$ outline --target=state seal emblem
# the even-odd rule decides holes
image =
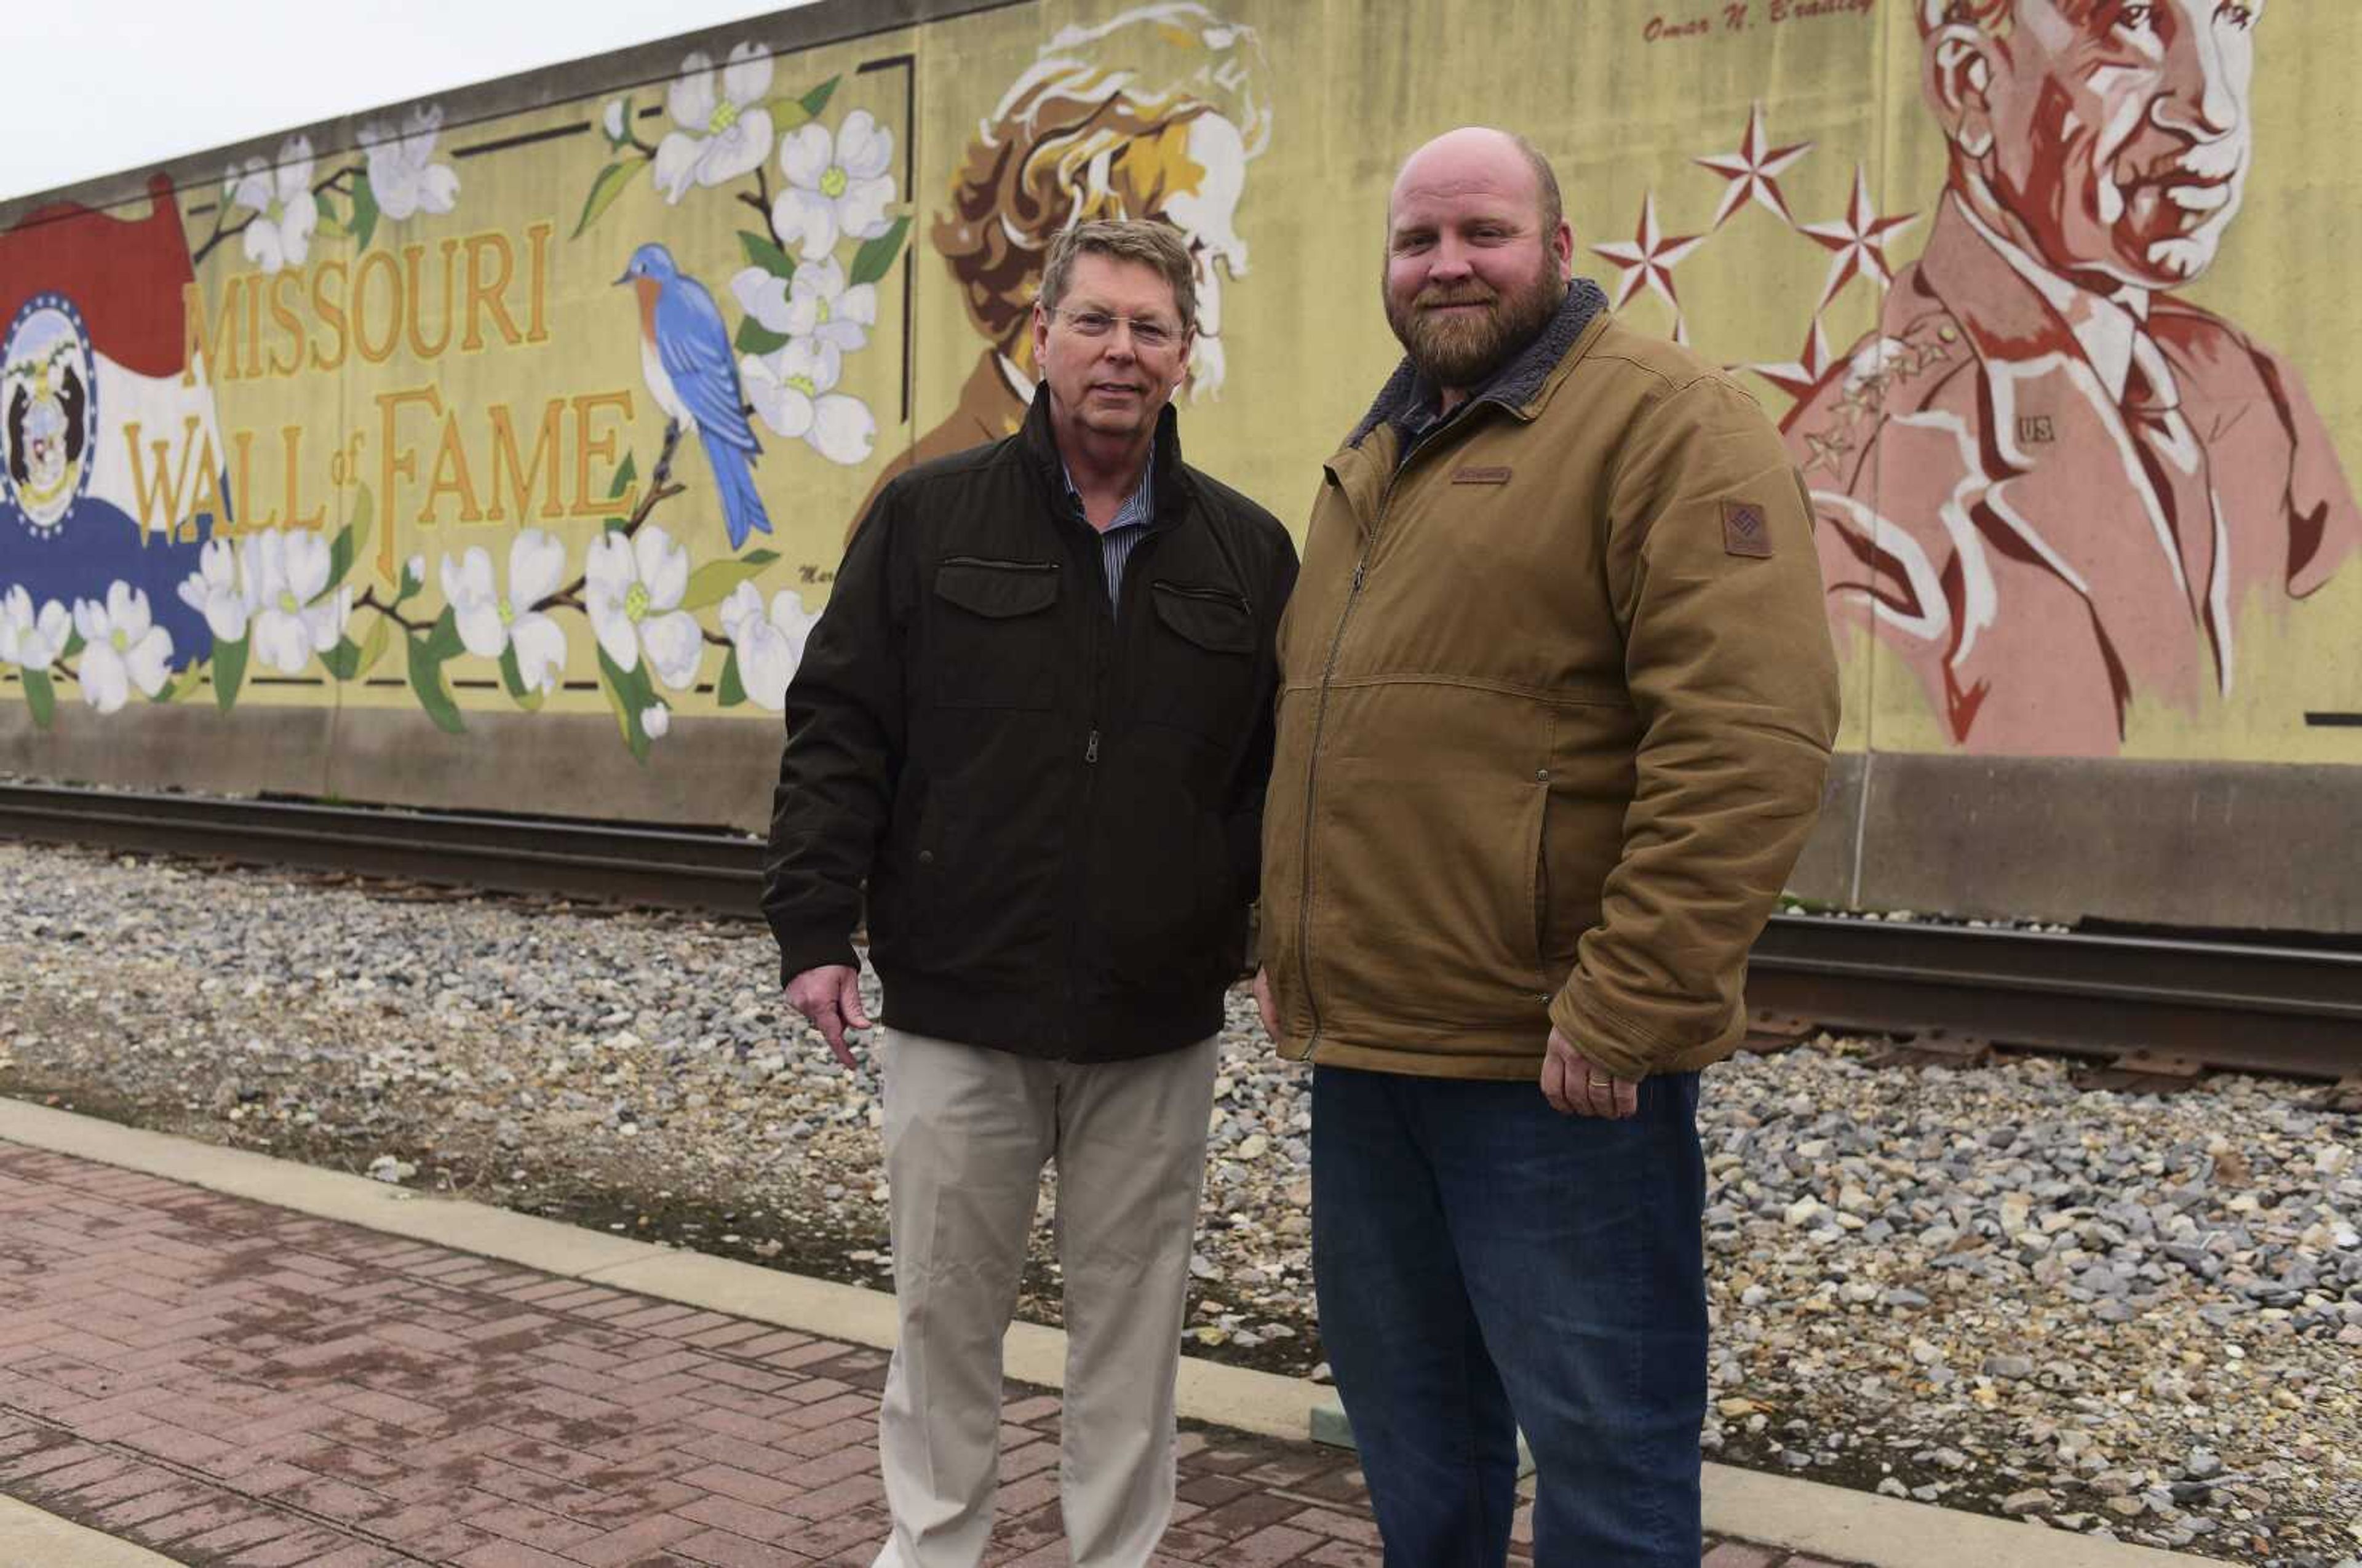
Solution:
[[[55,536],[89,485],[95,464],[98,415],[94,357],[82,315],[71,300],[53,292],[35,294],[20,308],[0,345],[0,492],[23,525],[37,537]]]

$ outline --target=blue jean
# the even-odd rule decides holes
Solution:
[[[1516,1432],[1522,1428],[1537,1467],[1535,1568],[1695,1568],[1701,1549],[1699,1435],[1706,1399],[1706,1312],[1701,1227],[1705,1174],[1696,1129],[1697,1074],[1654,1076],[1640,1085],[1638,1115],[1623,1121],[1567,1118],[1551,1110],[1535,1083],[1449,1080],[1318,1066],[1312,1092],[1313,1252],[1322,1337],[1369,1485],[1388,1568],[1500,1568],[1516,1504]]]

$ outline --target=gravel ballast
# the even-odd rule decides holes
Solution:
[[[1871,1043],[1826,1038],[1772,1056],[1744,1055],[1708,1072],[1702,1120],[1711,1183],[1706,1224],[1715,1332],[1706,1451],[1724,1461],[2241,1562],[2293,1568],[2362,1568],[2362,1125],[2312,1107],[2312,1086],[2224,1075],[2173,1099],[2076,1090],[2064,1063],[2027,1056],[1966,1072],[1870,1069]],[[823,1277],[890,1284],[874,1071],[846,1074],[778,998],[775,949],[758,925],[369,887],[329,878],[0,843],[0,1092]],[[1194,1271],[1193,1353],[1277,1371],[1323,1375],[1309,1275],[1308,1077],[1273,1055],[1242,990],[1231,997]],[[1055,1323],[1057,1276],[1044,1203],[1021,1313]]]

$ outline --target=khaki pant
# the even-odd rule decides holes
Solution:
[[[1140,1061],[1086,1065],[1044,1061],[887,1030],[883,1033],[885,1142],[900,1335],[880,1407],[880,1452],[893,1531],[875,1568],[977,1568],[988,1545],[998,1473],[1003,1335],[1012,1315],[1043,1166],[1054,1158],[1058,1174],[1055,1232],[1068,1344],[1062,1423],[1061,1503],[1074,1568],[1142,1568],[1164,1532],[1174,1503],[1175,1377],[1218,1049],[1215,1040]]]

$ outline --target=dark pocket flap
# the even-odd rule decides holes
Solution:
[[[1052,606],[1058,597],[1057,569],[1055,563],[999,562],[971,559],[955,559],[943,561],[937,568],[934,587],[936,596],[973,613],[991,618],[1008,618],[1037,613]]]
[[[1236,654],[1253,654],[1255,642],[1255,624],[1245,604],[1227,590],[1190,588],[1157,580],[1153,585],[1154,606],[1164,624],[1185,639],[1209,651]]]

